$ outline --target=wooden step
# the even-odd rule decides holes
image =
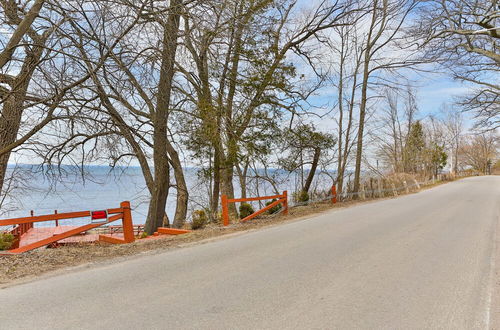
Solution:
[[[191,232],[190,230],[178,229],[162,227],[161,227],[157,229],[157,232],[161,234],[173,235],[177,235],[184,234]]]

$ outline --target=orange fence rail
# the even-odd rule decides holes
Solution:
[[[101,212],[107,216],[100,222],[83,225],[55,235],[51,237],[40,240],[33,243],[6,251],[0,251],[0,255],[18,254],[51,244],[63,239],[86,232],[91,229],[96,228],[121,219],[123,227],[123,239],[118,238],[105,235],[99,235],[99,240],[105,242],[117,244],[124,243],[132,243],[135,239],[130,206],[130,202],[125,201],[120,204],[120,207],[97,212]],[[79,212],[61,213],[10,219],[0,220],[0,226],[16,226],[11,231],[16,237],[18,242],[26,232],[33,228],[35,222],[55,221],[65,219],[91,217],[94,212],[90,211],[83,211]]]
[[[222,217],[224,226],[229,226],[229,203],[256,201],[272,199],[277,199],[277,200],[263,208],[242,219],[241,218],[241,222],[245,222],[267,211],[280,204],[283,204],[283,213],[288,215],[288,198],[287,191],[284,191],[282,195],[267,196],[259,197],[244,198],[232,199],[228,199],[226,194],[221,196],[222,208]]]

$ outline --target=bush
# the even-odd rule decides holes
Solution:
[[[240,218],[241,219],[242,219],[254,213],[254,209],[252,207],[249,203],[242,203],[239,208]]]
[[[282,208],[282,204],[278,204],[267,211],[268,214],[274,214],[280,212],[280,211]],[[265,206],[266,205],[267,206],[271,204],[276,201],[277,201],[277,199],[273,199],[273,200],[266,202]]]
[[[209,214],[210,216],[208,222],[211,222],[215,224],[221,224],[222,222],[222,212],[218,212],[214,214],[213,213]]]
[[[297,202],[304,202],[304,203],[309,201],[309,196],[308,192],[304,191],[300,191],[295,194],[295,198]]]
[[[9,233],[0,233],[0,250],[9,250],[11,247],[15,242],[15,236]]]
[[[208,219],[205,211],[203,210],[195,210],[192,215],[192,220],[191,227],[193,230],[200,229],[204,227],[208,221]]]

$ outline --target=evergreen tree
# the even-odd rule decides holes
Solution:
[[[428,166],[430,171],[435,175],[439,174],[439,170],[441,170],[446,166],[448,157],[444,149],[444,146],[437,145],[435,142],[431,146],[426,149],[426,152],[428,160]]]
[[[405,149],[403,155],[403,160],[405,172],[411,172],[416,173],[423,168],[423,154],[425,147],[425,140],[422,126],[419,120],[412,124],[405,146]]]

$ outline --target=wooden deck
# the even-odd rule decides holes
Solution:
[[[112,240],[123,240],[124,238],[122,226],[105,226],[107,227],[98,228],[69,237],[57,241],[56,245],[62,245],[84,243],[92,243],[94,242],[103,241],[102,236],[106,236]],[[22,235],[19,244],[19,248],[23,247],[77,228],[79,226],[74,226],[60,225],[62,226],[50,227],[37,227],[28,229],[28,231]],[[158,239],[167,236],[184,234],[190,232],[190,230],[186,230],[169,228],[158,228],[158,232],[153,235],[146,237],[146,239]],[[144,225],[134,225],[134,235],[140,235],[144,229]]]
[[[132,243],[136,239],[133,226],[130,205],[129,201],[122,201],[119,208],[111,208],[106,210],[73,212],[48,214],[35,216],[33,213],[28,217],[13,218],[0,220],[0,228],[15,226],[5,231],[14,235],[19,239],[13,247],[7,251],[0,251],[0,255],[13,255],[22,253],[45,246],[54,246],[74,243],[93,242],[101,240],[105,236],[93,230],[102,226],[118,220],[122,221],[121,232],[122,239],[117,237],[107,236],[106,241],[113,243]],[[76,219],[77,218],[89,218],[90,223],[78,226],[58,226],[58,220]],[[55,221],[56,227],[38,227],[35,223],[47,222],[50,221]],[[109,234],[113,235],[113,230],[109,229]]]
[[[60,234],[66,231],[77,228],[77,226],[59,226],[55,227],[40,227],[31,229],[21,237],[20,243],[20,247],[22,247],[44,239],[51,237],[55,235]],[[100,235],[96,234],[82,234],[69,237],[59,241],[58,243],[62,244],[89,243],[98,241]]]

